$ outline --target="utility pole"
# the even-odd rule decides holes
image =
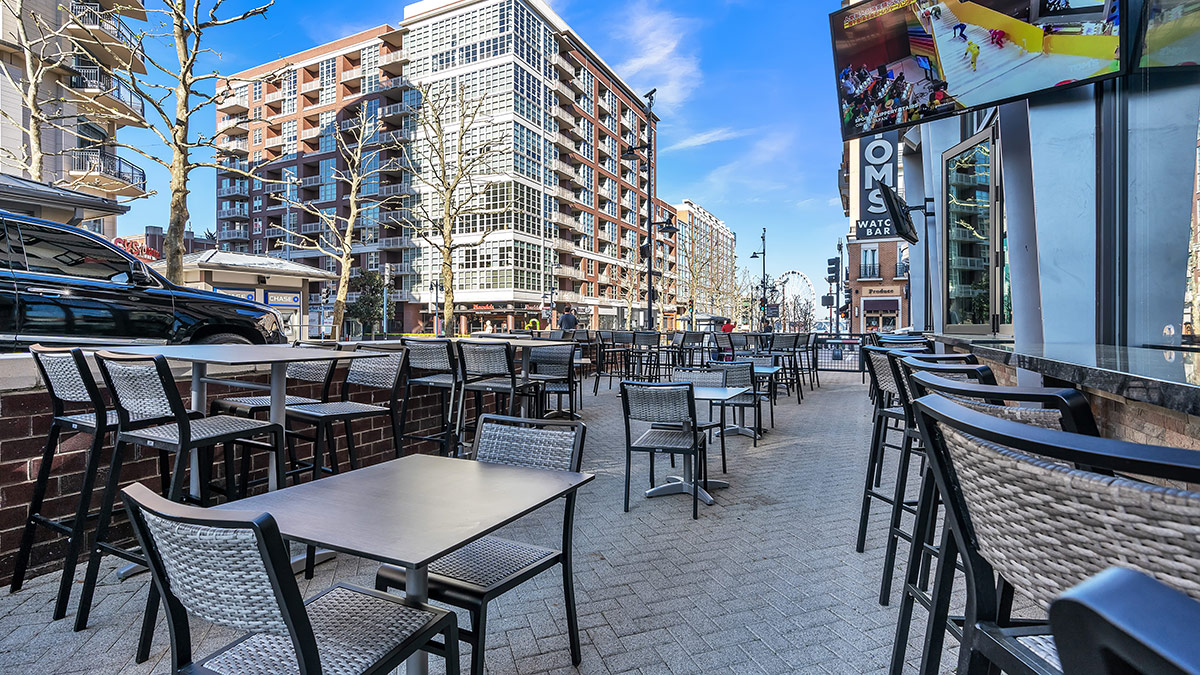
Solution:
[[[383,309],[382,322],[384,339],[387,339],[388,333],[388,318],[389,292],[392,281],[392,269],[390,264],[385,262],[383,276],[384,283],[383,294]]]
[[[674,226],[669,215],[662,221],[655,221],[656,211],[655,199],[656,187],[656,168],[654,164],[654,149],[656,144],[654,120],[652,112],[656,89],[652,89],[644,95],[647,101],[645,108],[647,124],[647,141],[627,148],[619,157],[624,160],[638,160],[637,152],[642,150],[646,152],[645,167],[648,182],[647,229],[646,244],[640,248],[646,258],[646,295],[647,299],[645,323],[646,330],[653,330],[655,325],[654,316],[655,286],[654,279],[655,273],[654,264],[656,252],[656,242],[655,231],[667,235],[677,232],[678,228]]]
[[[762,268],[762,272],[760,280],[761,293],[759,301],[761,319],[766,319],[766,305],[769,299],[767,295],[766,256],[766,251],[765,238],[766,228],[763,227],[761,237],[762,249],[751,254],[750,259],[756,259],[761,258]],[[751,330],[755,328],[752,315]]]

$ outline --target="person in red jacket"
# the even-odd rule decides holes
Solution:
[[[730,319],[726,319],[720,330],[724,333],[732,333],[735,328]]]

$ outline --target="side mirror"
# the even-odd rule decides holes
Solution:
[[[138,286],[146,286],[153,285],[153,278],[145,268],[140,263],[133,266],[132,268],[130,277],[133,283]]]

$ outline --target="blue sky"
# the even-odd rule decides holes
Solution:
[[[824,292],[825,260],[848,227],[837,195],[836,175],[841,155],[827,16],[841,4],[833,0],[550,0],[562,17],[640,93],[657,86],[656,112],[661,116],[659,195],[675,204],[689,197],[727,222],[738,235],[739,264],[750,268],[756,280],[762,267],[748,255],[759,248],[761,228],[767,227],[767,268],[772,277],[792,268],[809,274],[819,295]],[[234,72],[383,23],[399,24],[402,3],[334,3],[309,0],[278,0],[265,17],[214,32],[209,46],[217,52],[208,67]],[[130,214],[120,219],[121,234],[139,233],[146,224],[167,225],[166,173],[142,159],[150,184],[164,194],[134,203]],[[189,206],[197,234],[214,225],[214,179],[211,170],[194,171]],[[157,143],[147,132],[122,131],[122,139],[151,146]],[[199,131],[211,133],[214,117],[206,110]]]

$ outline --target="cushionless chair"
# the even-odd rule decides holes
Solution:
[[[437,338],[405,338],[401,341],[408,353],[404,375],[405,387],[401,405],[401,451],[406,440],[439,442],[441,455],[446,457],[457,450],[455,410],[462,381],[452,340]],[[440,427],[432,433],[408,432],[408,415],[413,385],[432,388],[439,393],[441,414]]]
[[[530,348],[530,372],[528,376],[530,380],[540,386],[540,391],[537,391],[539,416],[565,416],[571,419],[577,419],[575,400],[578,387],[574,358],[577,347],[573,345],[548,345]],[[551,395],[556,396],[556,407],[547,413],[547,401]],[[562,405],[564,395],[567,397],[568,409],[564,411]]]
[[[517,373],[514,361],[514,349],[509,343],[483,342],[460,340],[457,344],[462,387],[458,404],[458,438],[460,443],[465,443],[466,433],[474,433],[477,426],[477,419],[483,414],[484,394],[491,393],[497,397],[497,410],[502,406],[507,408],[507,413],[510,417],[516,413],[518,403],[523,396],[532,395],[537,389],[537,384],[530,382],[522,382]],[[472,393],[474,405],[474,419],[468,421],[464,412],[467,393]]]
[[[1200,644],[1189,629],[1200,624],[1200,602],[1140,572],[1114,566],[1061,594],[1050,606],[1049,617],[1058,656],[1065,673],[1085,675],[1128,675],[1132,673],[1155,673],[1161,675],[1194,675],[1200,672]]]
[[[561,549],[557,550],[488,535],[429,563],[428,592],[431,600],[468,610],[472,628],[460,630],[460,638],[472,645],[471,672],[476,675],[484,674],[488,604],[494,599],[557,565],[561,566],[568,633],[573,666],[582,661],[574,591],[572,551],[573,528],[576,494],[572,492],[565,497]],[[584,423],[564,420],[533,420],[488,414],[481,417],[471,453],[476,461],[547,470],[576,472],[580,470],[586,431]],[[383,564],[377,573],[376,590],[405,589],[406,571],[402,568]]]
[[[763,431],[762,401],[763,397],[757,386],[757,381],[754,375],[754,365],[752,361],[745,360],[737,361],[712,361],[707,364],[709,368],[726,370],[726,387],[735,388],[745,387],[751,390],[719,404],[740,412],[740,427],[745,428],[746,409],[752,409],[754,425],[752,429],[753,446],[757,448],[757,441]],[[727,431],[721,430],[723,436]]]
[[[1012,585],[1018,594],[1046,610],[1061,593],[1113,565],[1139,570],[1195,598],[1200,597],[1200,508],[1200,493],[1100,473],[1118,471],[1155,479],[1200,484],[1200,458],[1194,450],[1138,444],[1059,431],[994,417],[933,393],[914,402],[932,473],[946,507],[948,526],[944,532],[935,590],[955,574],[954,556],[961,556],[966,588],[966,604],[958,674],[981,675],[997,669],[1016,675],[1062,672],[1050,627],[1044,622],[1014,621],[996,589],[1000,580]],[[1086,471],[1070,465],[1088,465]]]
[[[645,383],[625,381],[620,384],[625,425],[626,461],[624,496],[624,511],[628,513],[632,456],[634,452],[647,453],[650,458],[650,486],[654,489],[654,455],[661,454],[682,455],[690,470],[685,478],[691,480],[693,508],[693,519],[698,519],[699,484],[706,473],[706,436],[701,430],[698,422],[692,383]],[[633,439],[633,426],[635,422],[648,423],[651,427]]]
[[[213,449],[220,445],[226,448],[224,460],[228,497],[232,492],[233,448],[241,445],[243,453],[261,449],[274,455],[275,480],[281,488],[284,484],[284,430],[281,425],[261,420],[225,415],[216,415],[193,419],[184,405],[165,356],[122,355],[100,350],[95,357],[118,414],[119,428],[114,446],[106,488],[101,502],[74,628],[81,631],[86,626],[103,556],[110,554],[134,563],[146,565],[144,552],[130,551],[108,541],[109,527],[118,492],[124,456],[131,445],[173,454],[175,462],[165,496],[172,501],[181,502],[185,499],[185,486],[193,453],[197,454],[199,500],[202,506],[208,506],[208,491]],[[137,656],[144,656],[152,633],[158,598],[152,587]],[[134,422],[145,418],[170,419],[169,423],[141,427]],[[266,436],[270,442],[255,440]]]
[[[209,510],[170,502],[137,483],[123,490],[134,530],[147,558],[154,586],[166,601],[173,673],[300,673],[306,675],[388,673],[419,650],[444,655],[447,673],[459,673],[456,616],[450,612],[370,589],[338,584],[304,601],[292,571],[289,550],[271,514]],[[192,654],[189,615],[247,634],[197,661]],[[441,646],[433,640],[440,635],[445,640]]]
[[[689,382],[695,387],[713,387],[722,388],[726,387],[726,370],[722,369],[694,368],[690,367],[679,367],[671,369],[671,382]],[[708,407],[708,422],[698,422],[699,429],[704,431],[711,442],[711,430],[721,430],[721,421],[713,419],[713,404],[710,400]],[[722,466],[722,473],[726,473],[726,440],[724,434],[719,434]],[[675,456],[671,455],[672,466],[675,466]],[[653,455],[651,455],[652,469],[653,474]]]

